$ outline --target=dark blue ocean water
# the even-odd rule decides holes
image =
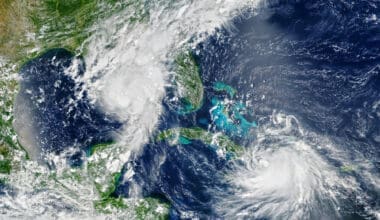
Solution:
[[[75,58],[73,54],[64,49],[53,49],[24,65],[20,72],[21,79],[19,97],[22,97],[25,102],[19,104],[18,109],[30,109],[31,115],[30,121],[26,121],[23,123],[32,123],[36,131],[36,138],[37,146],[41,147],[44,152],[60,152],[64,149],[70,147],[76,147],[80,149],[85,149],[93,144],[112,141],[112,132],[121,127],[121,124],[104,113],[88,100],[87,92],[83,91],[82,84],[75,82],[75,77],[79,77],[84,73],[85,69],[82,59],[72,72],[78,71],[76,76],[64,72],[71,66]],[[74,165],[80,165],[82,161],[81,158],[82,154],[79,152],[71,156],[70,162]],[[77,95],[82,92],[82,96]]]
[[[249,111],[255,114],[249,118],[259,124],[265,124],[274,110],[279,111],[296,116],[305,128],[318,134],[326,136],[354,158],[360,151],[375,167],[371,172],[380,176],[380,107],[378,103],[380,99],[380,30],[380,3],[376,1],[313,1],[268,1],[255,11],[247,10],[200,44],[193,52],[200,66],[202,79],[205,86],[205,102],[202,109],[195,113],[183,116],[176,114],[169,102],[163,102],[166,110],[161,119],[160,130],[177,126],[187,127],[198,126],[207,129],[207,125],[199,122],[200,119],[210,121],[211,98],[217,96],[213,88],[214,84],[221,81],[236,88],[241,102],[251,101]],[[215,152],[198,142],[194,142],[188,145],[169,147],[164,143],[148,144],[145,148],[143,155],[135,162],[136,180],[143,188],[146,195],[161,195],[173,204],[172,218],[176,218],[176,211],[195,211],[200,218],[211,218],[222,217],[213,211],[213,189],[229,188],[223,181],[223,174],[229,170],[229,161],[217,157]],[[340,212],[341,216],[346,219],[373,218],[357,200],[348,198]],[[380,207],[380,197],[373,185],[356,176],[362,190],[368,194],[367,202],[373,208]],[[242,145],[247,142],[247,137],[229,136]],[[319,153],[338,168],[342,163]],[[120,185],[119,192],[125,191],[126,185]],[[249,138],[255,137],[253,131]]]
[[[244,114],[244,118],[260,126],[267,123],[274,110],[296,116],[305,129],[328,138],[354,159],[357,154],[362,154],[375,167],[369,171],[376,176],[380,175],[380,22],[380,2],[373,0],[359,1],[280,0],[264,2],[258,9],[244,11],[195,48],[193,53],[200,67],[202,80],[205,87],[205,103],[199,111],[187,115],[179,114],[167,98],[163,102],[164,112],[161,116],[158,131],[173,127],[189,127],[196,126],[225,133],[235,142],[245,146],[256,138],[255,128],[250,129],[248,135],[213,124],[209,109],[213,107],[213,98],[224,99],[229,95],[214,91],[215,83],[220,82],[230,85],[237,90],[237,100],[242,103],[251,103],[243,108],[252,114]],[[25,65],[21,72],[22,79],[20,96],[30,97],[30,103],[25,103],[32,108],[35,116],[32,120],[39,130],[38,142],[46,150],[59,152],[63,147],[76,145],[83,148],[95,143],[112,140],[111,133],[119,128],[120,124],[89,103],[86,93],[79,101],[75,95],[82,87],[62,71],[69,66],[73,59],[73,55],[62,49],[51,51]],[[172,203],[171,217],[176,220],[182,211],[194,212],[200,218],[224,218],[212,208],[215,202],[215,190],[228,190],[229,185],[222,177],[231,170],[231,161],[217,155],[215,150],[196,140],[187,145],[170,146],[164,142],[156,143],[145,144],[142,155],[132,162],[136,174],[133,181],[143,189],[144,196],[157,196]],[[345,219],[375,219],[362,204],[348,196],[340,213]],[[365,204],[375,210],[380,208],[380,197],[376,187],[367,182],[357,173],[352,176],[359,182],[360,190],[366,194]],[[114,195],[129,196],[129,182],[121,181]],[[343,165],[322,151],[321,155],[335,167]],[[35,100],[42,91],[45,100],[39,103]],[[59,80],[61,84],[58,89],[53,83]],[[75,100],[76,105],[70,105],[70,99]],[[38,95],[31,97],[29,91]],[[79,72],[85,71],[82,65]]]

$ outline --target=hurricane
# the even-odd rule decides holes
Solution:
[[[380,3],[375,0],[208,0],[175,1],[167,0],[50,0],[32,1],[0,0],[0,219],[288,219],[380,219],[380,20]]]

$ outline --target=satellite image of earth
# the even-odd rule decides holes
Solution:
[[[0,0],[0,219],[180,219],[335,220],[380,220],[380,0]]]

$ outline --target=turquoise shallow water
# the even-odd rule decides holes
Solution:
[[[243,103],[224,104],[224,101],[219,100],[216,98],[212,98],[211,102],[213,106],[211,110],[211,118],[216,127],[224,132],[233,136],[244,136],[248,134],[251,129],[257,127],[256,121],[250,122],[240,113],[246,109]]]
[[[111,197],[131,197],[134,184],[140,186],[143,197],[157,197],[171,204],[170,218],[177,219],[186,216],[203,219],[213,218],[232,219],[237,216],[252,219],[374,219],[380,206],[379,191],[376,182],[379,175],[380,99],[380,41],[379,22],[371,18],[380,16],[375,1],[352,1],[348,4],[342,1],[269,1],[261,9],[244,11],[193,49],[205,90],[203,105],[195,112],[178,112],[181,106],[173,109],[167,99],[162,100],[164,109],[156,132],[177,127],[199,127],[212,133],[225,135],[246,150],[240,158],[230,154],[223,155],[215,144],[208,144],[180,136],[177,144],[173,146],[165,141],[160,142],[150,139],[141,151],[121,170],[125,175],[132,166],[135,176],[128,178],[117,178],[117,187]],[[38,130],[37,142],[48,152],[61,152],[66,146],[76,146],[77,150],[69,159],[73,167],[78,167],[86,157],[84,152],[93,144],[112,141],[113,135],[123,125],[88,101],[86,94],[73,105],[71,101],[82,85],[76,85],[74,79],[64,74],[63,67],[68,67],[73,55],[63,50],[53,50],[26,65],[22,71],[21,94],[29,99],[31,110],[37,116],[31,120]],[[85,65],[79,67],[81,74],[84,70]],[[62,62],[54,63],[55,58]]]
[[[148,144],[136,166],[137,182],[143,186],[145,193],[161,195],[171,201],[174,207],[172,215],[179,217],[181,212],[191,212],[199,218],[232,218],[237,215],[255,219],[375,219],[375,212],[379,207],[378,190],[372,181],[357,170],[348,175],[341,173],[342,169],[353,161],[369,167],[367,172],[375,176],[379,173],[379,144],[376,138],[379,134],[379,109],[377,103],[380,98],[378,65],[379,61],[380,35],[379,22],[369,22],[367,18],[379,13],[374,2],[368,1],[346,3],[339,1],[268,1],[267,6],[256,11],[256,15],[251,11],[244,12],[242,16],[232,19],[233,29],[225,28],[218,29],[215,34],[199,44],[195,51],[205,89],[205,99],[202,108],[193,114],[179,115],[167,104],[159,130],[175,127],[189,127],[198,126],[209,131],[227,134],[231,139],[245,147],[248,152],[253,152],[253,166],[246,161],[233,160],[218,157],[216,150],[196,141],[189,142],[183,139],[176,147],[169,147],[164,143]],[[360,184],[355,190],[346,189],[343,183],[349,179]],[[287,187],[296,187],[303,184],[305,195],[297,194],[298,188],[291,188],[281,191],[282,184]],[[311,197],[304,203],[298,204],[293,195]],[[239,172],[248,169],[233,180],[225,178],[226,174]],[[233,183],[248,182],[253,179],[250,186],[238,188]],[[255,191],[256,184],[263,180],[271,179]],[[160,166],[154,160],[161,157],[166,158]],[[322,184],[328,178],[337,185]],[[326,148],[326,138],[334,149]],[[288,184],[288,180],[306,182]],[[263,172],[261,166],[269,166]],[[287,119],[281,119],[282,115],[287,115]],[[120,184],[120,191],[126,185]],[[304,148],[294,150],[299,145]],[[334,173],[329,176],[324,171]],[[280,198],[279,193],[285,194]]]

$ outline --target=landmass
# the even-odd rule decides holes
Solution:
[[[221,150],[225,156],[229,157],[232,156],[239,156],[243,151],[243,147],[236,144],[231,140],[227,136],[220,133],[212,133],[199,127],[194,127],[192,128],[174,128],[163,131],[157,135],[156,141],[167,141],[171,145],[181,144],[186,145],[191,143],[191,141],[196,140],[200,141],[207,145],[214,147],[218,150]]]
[[[204,94],[204,89],[202,81],[200,75],[199,71],[199,67],[195,60],[192,53],[188,51],[180,54],[175,60],[175,83],[178,90],[179,96],[182,106],[181,113],[188,113],[193,112],[197,110],[202,106]]]
[[[123,212],[127,210],[134,212],[130,215],[140,219],[168,219],[169,204],[153,198],[130,199],[124,198],[114,198],[112,194],[120,177],[122,166],[125,161],[121,160],[115,164],[113,160],[122,155],[121,150],[125,153],[126,149],[118,147],[114,142],[106,143],[100,143],[90,148],[88,155],[88,162],[76,169],[71,168],[50,172],[32,163],[26,162],[29,158],[28,154],[17,140],[17,135],[13,127],[14,115],[13,117],[14,100],[19,88],[17,77],[19,71],[23,65],[29,61],[54,48],[63,48],[72,52],[76,55],[86,55],[87,40],[95,30],[94,26],[97,22],[129,7],[131,12],[129,19],[130,23],[147,21],[150,13],[142,7],[143,1],[129,0],[125,1],[107,0],[94,1],[90,0],[2,0],[0,4],[0,127],[0,185],[5,185],[11,182],[16,183],[20,180],[11,177],[21,170],[31,173],[30,179],[33,183],[32,188],[59,190],[75,201],[84,190],[91,194],[92,186],[97,190],[98,200],[94,202],[94,209],[101,213],[109,213],[113,211]],[[113,163],[114,167],[110,170],[109,163]]]

